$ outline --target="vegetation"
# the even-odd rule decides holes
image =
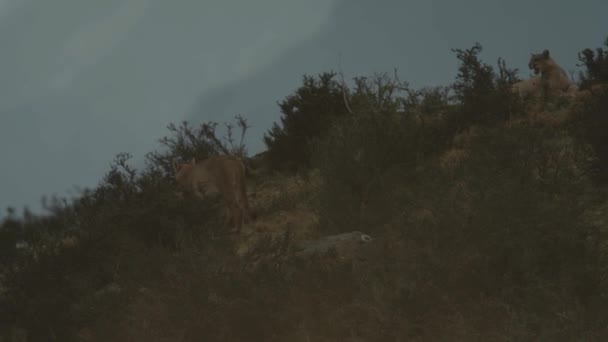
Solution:
[[[333,72],[304,77],[302,86],[280,103],[281,119],[265,136],[267,174],[250,173],[252,203],[259,215],[247,235],[237,238],[225,234],[217,200],[175,195],[170,160],[229,153],[246,156],[242,138],[248,128],[245,119],[237,118],[242,142],[236,142],[231,127],[225,139],[216,138],[216,124],[169,126],[170,135],[160,140],[163,149],[150,153],[143,171],[131,168],[128,154],[119,154],[100,184],[75,198],[47,200],[48,216],[12,212],[0,225],[0,341],[259,341],[548,340],[604,341],[608,336],[608,193],[607,92],[567,103],[533,105],[513,97],[508,86],[518,78],[500,59],[496,70],[478,59],[479,43],[468,50],[453,50],[460,63],[456,80],[448,87],[416,89],[388,74],[356,78],[352,90]],[[298,241],[355,230],[371,235],[375,240],[354,258],[345,260],[329,255],[302,261],[291,257]],[[580,52],[586,70],[580,75],[582,85],[607,83],[605,50]]]
[[[595,160],[593,164],[592,170],[595,180],[603,184],[608,184],[608,131],[604,128],[608,127],[608,91],[605,87],[598,90],[592,90],[593,96],[580,107],[574,110],[572,122],[575,135],[589,143],[595,152]],[[604,43],[605,48],[597,48],[595,52],[590,49],[586,49],[579,53],[579,58],[585,67],[585,71],[580,73],[580,79],[581,89],[588,89],[594,85],[603,85],[608,84],[608,37]]]
[[[336,73],[330,72],[320,74],[318,79],[305,75],[303,79],[303,85],[279,104],[281,111],[281,125],[275,123],[270,131],[264,137],[264,141],[268,147],[268,162],[275,168],[286,168],[293,171],[299,166],[308,166],[311,158],[310,147],[310,142],[323,135],[331,126],[332,121],[336,118],[345,116],[348,112],[344,105],[341,85],[335,79]]]

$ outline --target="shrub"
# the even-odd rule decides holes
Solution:
[[[453,118],[455,125],[459,131],[473,124],[491,124],[503,122],[517,115],[521,115],[523,109],[515,94],[511,92],[510,87],[517,79],[515,75],[517,71],[506,67],[504,60],[498,59],[499,75],[495,73],[493,67],[482,62],[478,56],[482,49],[481,44],[477,43],[472,48],[464,50],[458,49],[452,49],[460,63],[455,83],[453,84],[454,98],[457,104],[457,114]]]
[[[268,159],[272,167],[276,169],[286,168],[294,170],[300,167],[306,168],[310,166],[311,153],[310,148],[310,143],[324,134],[331,126],[332,122],[337,118],[346,116],[348,112],[344,102],[344,94],[340,83],[335,80],[336,72],[321,73],[317,78],[305,75],[303,79],[303,85],[279,104],[281,111],[280,125],[274,122],[272,129],[264,136],[264,141],[268,149]]]

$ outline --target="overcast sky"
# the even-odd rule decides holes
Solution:
[[[92,187],[98,183],[117,152],[130,152],[134,157],[134,163],[141,163],[145,154],[159,147],[157,140],[168,133],[165,125],[187,120],[195,124],[209,120],[224,122],[241,112],[252,126],[247,141],[251,155],[263,149],[262,135],[279,116],[277,103],[299,86],[303,75],[338,69],[338,55],[342,56],[341,67],[347,78],[398,69],[401,78],[416,87],[448,84],[455,78],[457,61],[450,48],[468,48],[478,41],[485,47],[481,58],[494,65],[499,56],[505,58],[509,66],[520,68],[520,77],[529,75],[526,65],[530,53],[549,49],[554,58],[567,70],[577,70],[577,52],[585,48],[599,47],[608,35],[605,15],[608,11],[608,0],[559,1],[553,0],[311,0],[304,1],[287,0],[0,0],[0,192],[0,217],[7,206],[21,208],[24,204],[37,211],[41,195],[63,195],[75,186]]]

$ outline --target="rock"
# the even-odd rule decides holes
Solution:
[[[307,240],[296,242],[294,256],[297,258],[309,258],[317,256],[324,256],[330,252],[335,252],[338,259],[352,259],[359,251],[362,247],[372,242],[373,240],[371,236],[362,233],[358,231],[351,232],[328,236],[313,240]]]

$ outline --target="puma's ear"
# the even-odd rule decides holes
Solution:
[[[549,57],[549,50],[545,49],[542,53],[544,57]]]

